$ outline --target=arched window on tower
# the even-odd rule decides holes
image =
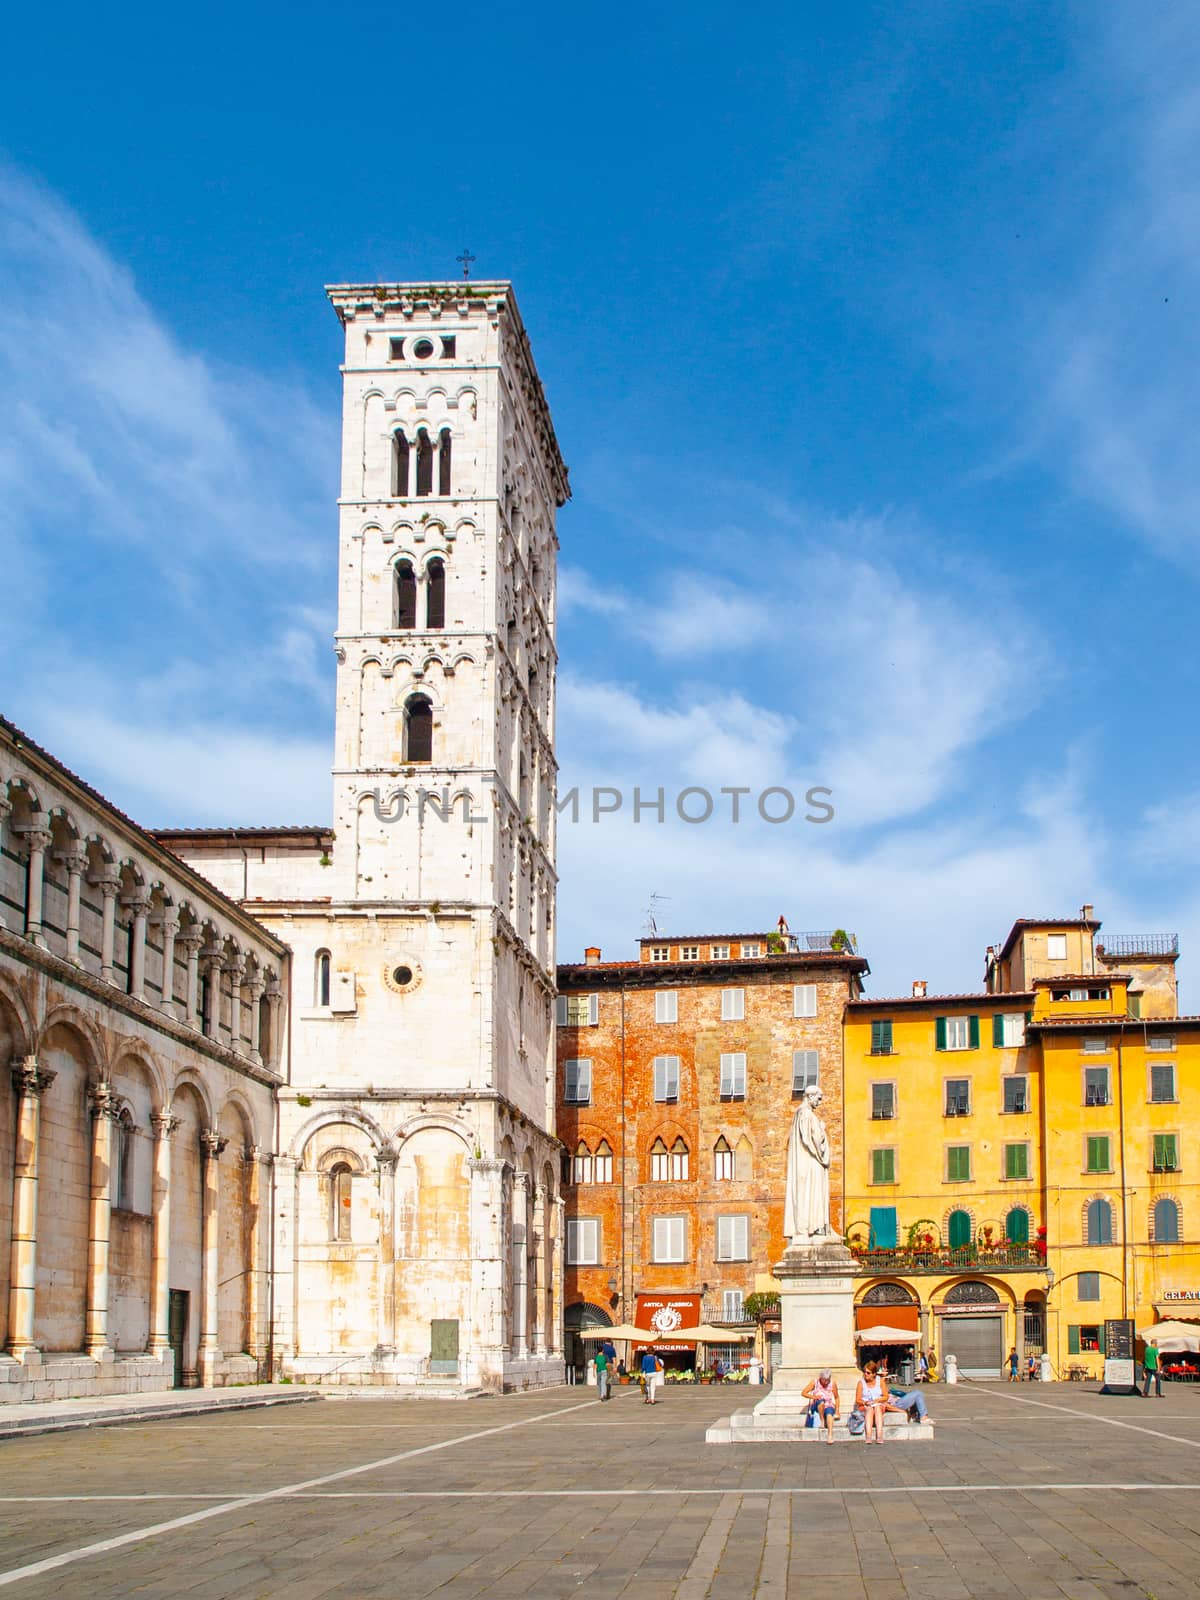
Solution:
[[[426,570],[426,625],[429,630],[442,629],[445,625],[445,564],[439,557],[429,561]]]
[[[594,1182],[608,1184],[613,1181],[613,1154],[612,1149],[607,1140],[601,1139],[596,1149],[594,1160]]]
[[[1157,1244],[1180,1242],[1180,1215],[1178,1203],[1170,1198],[1161,1198],[1155,1203],[1153,1217],[1153,1242]]]
[[[409,493],[409,468],[410,448],[408,440],[402,430],[397,430],[393,436],[392,467],[392,492],[394,497],[405,498]]]
[[[259,1001],[259,1054],[264,1062],[271,1064],[273,1060],[273,1042],[271,1022],[272,1016],[272,1007],[268,995],[264,993]]]
[[[395,627],[401,630],[414,629],[417,624],[417,583],[412,564],[408,561],[402,561],[397,564],[395,576]]]
[[[441,497],[448,497],[451,493],[451,433],[449,428],[443,428],[439,435],[438,478],[438,492]]]
[[[331,997],[331,953],[323,948],[316,953],[315,962],[314,1002],[317,1007],[329,1007]]]
[[[652,1145],[650,1155],[650,1175],[651,1181],[668,1181],[670,1169],[669,1155],[665,1144],[661,1138],[657,1138]]]
[[[591,1183],[592,1179],[592,1156],[585,1141],[581,1140],[576,1149],[573,1160],[572,1181],[577,1184]]]
[[[426,429],[422,428],[418,431],[416,445],[416,482],[415,491],[417,496],[428,496],[432,494],[433,486],[433,444]]]
[[[352,1171],[348,1164],[340,1163],[330,1169],[329,1175],[330,1195],[330,1240],[334,1242],[349,1242],[352,1237]]]
[[[428,699],[420,695],[412,695],[405,705],[405,746],[404,759],[410,763],[427,763],[432,761],[432,734],[433,730],[432,707]]]
[[[689,1174],[689,1153],[688,1148],[680,1136],[674,1143],[671,1152],[671,1180],[676,1181],[687,1181]]]
[[[1086,1243],[1090,1245],[1110,1245],[1113,1241],[1113,1213],[1111,1205],[1106,1199],[1096,1198],[1088,1204],[1086,1214]]]
[[[718,1181],[733,1180],[735,1175],[735,1160],[734,1153],[724,1136],[720,1136],[714,1148],[714,1179]]]

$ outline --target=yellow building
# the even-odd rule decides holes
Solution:
[[[1087,905],[1075,920],[1018,920],[1002,947],[988,950],[984,993],[929,996],[919,984],[904,998],[852,1001],[845,1007],[845,1214],[847,1238],[861,1261],[856,1317],[865,1336],[879,1322],[908,1329],[941,1361],[953,1351],[964,1375],[996,1376],[1014,1346],[1020,1358],[1046,1349],[1059,1376],[1074,1368],[1100,1374],[1106,1318],[1132,1317],[1139,1328],[1167,1316],[1200,1316],[1200,1243],[1188,1245],[1187,1224],[1200,1239],[1200,1137],[1191,1135],[1180,1113],[1200,1092],[1200,1019],[1176,1016],[1175,939],[1167,937],[1098,940],[1099,924]]]

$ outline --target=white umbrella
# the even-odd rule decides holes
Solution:
[[[855,1334],[856,1342],[872,1345],[915,1345],[919,1337],[915,1330],[905,1330],[882,1324],[872,1327],[858,1329]]]
[[[1154,1339],[1161,1353],[1200,1353],[1200,1327],[1196,1323],[1177,1320],[1167,1320],[1138,1331],[1143,1340]]]
[[[695,1341],[707,1344],[740,1342],[754,1339],[756,1335],[754,1330],[730,1329],[703,1323],[689,1327],[680,1327],[667,1336],[673,1340]]]
[[[580,1338],[584,1340],[620,1339],[648,1343],[654,1343],[660,1336],[655,1330],[639,1328],[628,1324],[619,1324],[611,1326],[591,1326],[583,1329],[575,1330]]]

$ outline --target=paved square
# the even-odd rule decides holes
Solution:
[[[358,1600],[367,1596],[510,1597],[669,1600],[781,1599],[810,1592],[824,1600],[955,1600],[955,1596],[1193,1600],[1200,1592],[1200,1391],[1169,1385],[1163,1401],[1105,1397],[1074,1385],[990,1385],[928,1391],[940,1427],[930,1448],[704,1445],[705,1426],[755,1391],[668,1389],[653,1414],[628,1387],[600,1406],[591,1390],[566,1389],[465,1403],[355,1399],[0,1441],[0,1585],[21,1596],[189,1596],[201,1600]]]

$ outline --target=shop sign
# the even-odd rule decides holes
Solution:
[[[698,1325],[701,1319],[699,1293],[681,1292],[680,1293],[638,1294],[635,1318],[635,1326],[656,1332],[660,1338],[651,1346],[634,1346],[635,1350],[649,1348],[662,1352],[690,1352],[695,1350],[695,1341],[672,1342],[671,1335],[681,1327]]]

